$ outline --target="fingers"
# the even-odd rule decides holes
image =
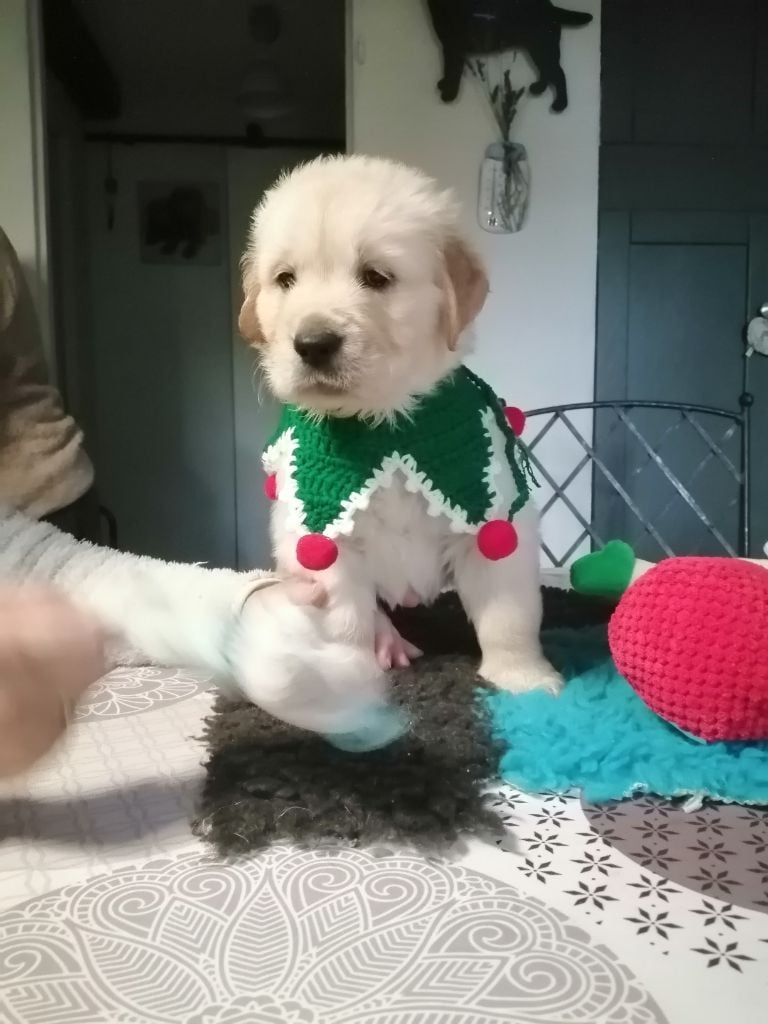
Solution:
[[[264,601],[267,605],[275,601],[282,601],[286,599],[293,605],[300,607],[308,607],[321,608],[327,605],[328,599],[328,594],[323,584],[312,578],[300,576],[288,576],[283,579],[275,578],[269,580],[269,586],[256,586],[246,598],[245,605],[252,606],[258,601]]]
[[[105,670],[104,637],[100,626],[91,618],[54,593],[24,588],[0,591],[0,775],[14,774],[27,768],[46,752],[64,730],[73,703]]]
[[[95,620],[55,593],[21,588],[12,594],[0,594],[0,667],[6,677],[22,675],[26,678],[34,678],[38,683],[52,686],[68,699],[75,699],[105,671],[104,632]]]
[[[300,606],[324,607],[327,603],[328,597],[327,592],[322,584],[317,581],[291,577],[285,583],[286,593],[292,602]]]
[[[47,686],[40,686],[33,680],[19,685],[0,682],[0,777],[8,777],[28,769],[49,750],[65,730],[69,714],[70,703],[55,690]]]

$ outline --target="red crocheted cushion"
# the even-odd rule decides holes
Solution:
[[[609,624],[609,643],[617,668],[654,712],[684,730],[707,741],[768,739],[768,569],[731,558],[696,558],[671,558],[660,563],[627,588]]]

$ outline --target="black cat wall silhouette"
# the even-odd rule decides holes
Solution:
[[[511,49],[526,50],[540,77],[529,87],[532,94],[541,95],[550,85],[555,93],[551,108],[555,113],[564,110],[568,104],[567,82],[560,61],[561,28],[583,26],[592,21],[592,15],[557,7],[549,0],[429,0],[430,15],[443,52],[443,76],[438,85],[442,100],[447,103],[457,99],[464,67],[468,58],[498,54]]]

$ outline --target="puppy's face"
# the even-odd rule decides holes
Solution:
[[[460,333],[480,310],[488,290],[483,266],[457,237],[452,199],[420,173],[387,161],[351,157],[316,161],[291,174],[269,192],[254,218],[249,248],[244,258],[244,302],[240,317],[240,331],[259,351],[268,381],[279,399],[319,413],[389,415],[408,406],[414,397],[427,392],[461,360],[456,348]]]

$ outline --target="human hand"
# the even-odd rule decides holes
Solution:
[[[245,696],[276,717],[296,726],[331,737],[358,732],[360,723],[368,723],[386,708],[386,677],[377,664],[373,649],[356,645],[330,633],[324,588],[317,582],[291,578],[255,590],[244,606],[231,654],[236,680]]]
[[[85,689],[105,672],[104,635],[97,623],[55,592],[21,587],[5,587],[0,592],[0,777],[7,777],[26,770],[48,751],[65,730],[72,708]]]

